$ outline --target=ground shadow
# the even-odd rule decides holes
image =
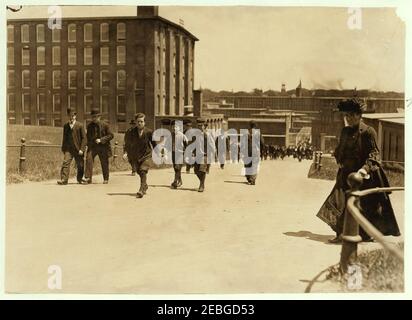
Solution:
[[[164,188],[171,189],[171,186],[169,185],[149,185],[149,189],[150,187],[157,188]],[[180,187],[176,189],[172,189],[174,190],[191,191],[196,191],[199,189],[193,188],[188,188]]]
[[[80,186],[83,185],[76,182],[69,182],[65,185],[60,185],[56,182],[47,182],[49,183],[44,183],[44,185],[53,185],[60,186],[64,187],[62,186],[73,185],[78,185]]]
[[[112,196],[131,196],[136,197],[136,192],[134,193],[107,193],[107,195]]]
[[[335,236],[331,235],[325,235],[315,234],[309,231],[300,231],[298,232],[287,232],[283,233],[284,235],[296,237],[300,237],[315,241],[321,242],[327,244],[329,244],[328,240],[333,238]]]
[[[240,184],[248,184],[248,182],[244,181],[232,181],[226,180],[223,182],[227,183]]]

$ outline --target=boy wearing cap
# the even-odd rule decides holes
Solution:
[[[183,122],[180,120],[171,120],[170,124],[171,124],[172,149],[172,159],[174,171],[175,173],[174,180],[171,185],[172,190],[182,186],[181,170],[183,166],[184,160],[184,154],[185,148],[188,143],[187,137],[183,134]]]
[[[123,153],[129,153],[130,147],[130,136],[131,132],[136,125],[136,123],[134,119],[132,119],[129,124],[130,124],[130,126],[126,131],[124,135],[124,142]],[[129,158],[128,160],[129,164],[131,165],[132,169],[131,175],[133,176],[136,174],[136,170],[134,166],[134,162],[133,164]]]
[[[108,124],[100,119],[101,115],[99,109],[94,108],[91,112],[92,121],[88,124],[87,129],[87,143],[88,149],[86,157],[86,168],[85,179],[86,183],[92,183],[93,167],[94,158],[95,158],[97,154],[101,163],[103,178],[104,179],[103,184],[107,184],[109,179],[109,159],[112,155],[112,152],[110,142],[114,137],[112,133]]]
[[[151,129],[145,127],[145,116],[142,112],[135,115],[136,127],[133,128],[130,133],[130,146],[129,151],[124,154],[123,157],[126,160],[130,159],[134,166],[140,178],[140,186],[139,190],[136,195],[137,198],[141,198],[145,195],[148,188],[147,181],[147,176],[149,169],[151,165],[152,149],[156,146],[156,142],[152,138],[153,133]]]
[[[257,177],[258,170],[258,166],[260,161],[260,151],[264,144],[264,140],[260,132],[261,131],[257,131],[257,125],[255,121],[251,120],[249,123],[249,128],[248,132],[242,141],[245,144],[247,139],[247,149],[246,145],[242,145],[243,156],[249,158],[246,160],[244,160],[245,174],[247,181],[249,185],[255,185]]]
[[[68,108],[67,110],[67,114],[69,118],[68,122],[64,125],[63,130],[63,136],[62,147],[61,149],[64,154],[64,158],[61,169],[61,179],[56,182],[60,185],[67,185],[70,172],[70,164],[74,158],[76,163],[77,169],[77,182],[81,184],[84,172],[84,154],[86,146],[87,140],[85,131],[83,126],[81,123],[76,121],[77,114],[75,110]]]
[[[203,119],[199,118],[197,122],[199,128],[202,132],[202,135],[196,137],[196,140],[200,138],[200,142],[194,142],[199,144],[195,150],[196,155],[196,160],[194,164],[194,171],[198,178],[200,182],[199,189],[198,187],[198,192],[203,192],[205,188],[205,184],[206,174],[208,173],[210,165],[210,160],[208,163],[208,153],[210,154],[214,153],[215,149],[215,144],[213,139],[207,131],[207,126],[208,126],[207,122]]]
[[[191,129],[192,129],[192,121],[189,119],[185,119],[183,122],[183,123],[186,127],[183,133],[186,134],[186,132]],[[191,169],[192,165],[188,163],[186,163],[186,173],[189,174]],[[188,141],[188,145],[192,143],[193,143],[194,139],[191,140],[193,141]]]

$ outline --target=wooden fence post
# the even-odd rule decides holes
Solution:
[[[26,140],[25,138],[21,138],[20,156],[19,159],[19,173],[22,174],[24,173],[26,168],[25,164],[26,158],[26,146],[25,144]]]

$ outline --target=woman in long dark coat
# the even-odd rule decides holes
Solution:
[[[336,237],[328,242],[335,243],[339,242],[343,229],[344,214],[346,203],[346,199],[345,192],[350,189],[347,183],[347,178],[350,173],[355,172],[359,172],[365,177],[369,176],[368,180],[364,178],[361,190],[378,187],[389,187],[388,180],[381,165],[376,132],[372,127],[368,126],[361,121],[362,109],[360,103],[355,100],[347,100],[339,103],[338,107],[340,112],[344,112],[348,125],[342,129],[338,145],[335,151],[335,157],[339,167],[337,175],[336,183],[331,193],[318,213],[317,216],[331,226],[336,233]],[[360,198],[360,203],[364,216],[384,235],[400,236],[400,232],[389,197],[389,193],[376,193]],[[362,228],[360,228],[360,235],[365,242],[371,239]]]

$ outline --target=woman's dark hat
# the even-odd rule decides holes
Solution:
[[[360,101],[353,99],[347,99],[349,100],[340,101],[337,106],[338,110],[341,112],[355,113],[359,113],[359,114],[363,112],[363,105]]]

